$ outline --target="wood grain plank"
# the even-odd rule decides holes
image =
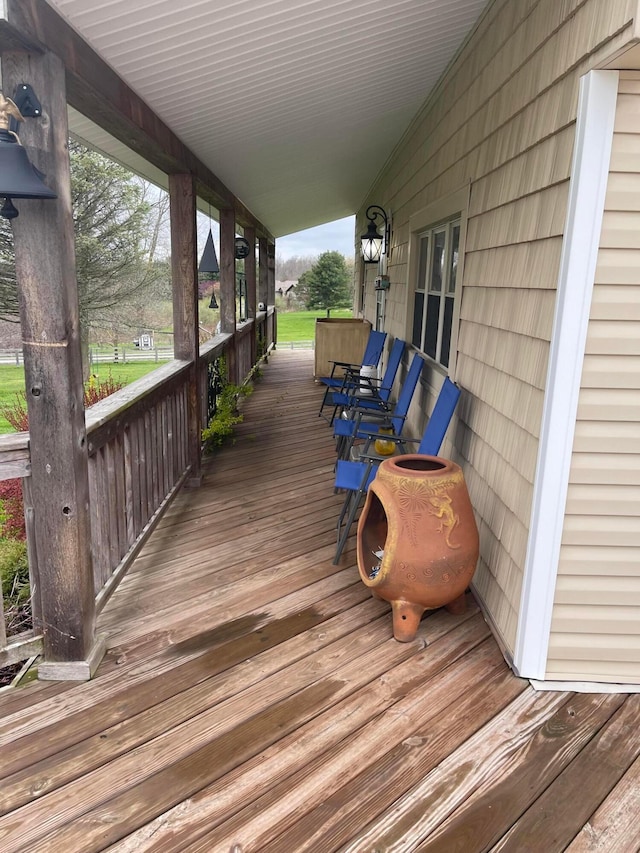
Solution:
[[[569,766],[522,816],[491,850],[496,852],[509,850],[530,851],[542,849],[551,853],[565,850],[568,844],[578,834],[597,806],[605,799],[640,753],[640,742],[636,735],[640,721],[640,695],[634,694],[627,697],[611,721],[594,736],[589,749],[583,750]]]
[[[469,853],[509,839],[521,826],[538,827],[533,814],[549,789],[563,814],[582,798],[579,815],[558,821],[563,842],[579,851],[599,841],[601,850],[635,845],[634,790],[638,774],[635,713],[617,720],[632,698],[539,694],[511,674],[474,603],[461,618],[439,610],[424,617],[417,640],[408,647],[393,641],[388,604],[373,600],[358,578],[352,537],[340,567],[333,566],[334,524],[341,498],[332,494],[334,447],[329,429],[316,417],[321,389],[311,379],[313,354],[274,352],[253,395],[246,400],[235,441],[204,461],[202,488],[181,491],[101,614],[98,629],[110,631],[110,649],[94,680],[81,686],[30,685],[10,699],[0,694],[0,847],[5,850],[142,853],[185,850],[227,853],[237,845],[262,853],[349,850],[461,849]],[[154,477],[170,475],[166,458],[160,469],[152,434],[174,429],[169,401],[163,408],[130,423],[130,453],[133,458],[135,429],[141,468],[149,451],[149,509],[153,507]],[[614,743],[602,783],[592,784],[609,743]],[[147,484],[140,488],[141,515]]]
[[[208,832],[191,848],[202,853],[209,849],[224,849],[237,842],[248,851],[267,851],[277,835],[274,850],[329,850],[328,835],[318,831],[324,820],[336,819],[336,808],[352,812],[345,838],[351,838],[364,819],[378,792],[382,800],[374,806],[379,811],[394,785],[400,791],[411,783],[412,773],[419,778],[430,763],[431,750],[424,748],[427,742],[431,743],[431,731],[439,732],[438,719],[449,716],[466,691],[477,689],[484,680],[497,689],[492,677],[505,667],[492,643],[470,650],[461,660],[451,663],[445,672],[437,672],[426,682],[415,681],[401,694],[394,691],[395,702],[346,739],[333,744],[331,749],[283,784],[265,794],[213,832]],[[462,732],[453,736],[447,731],[447,749],[453,749]],[[388,791],[375,786],[382,781],[390,786]],[[503,705],[514,697],[513,693],[504,697]]]
[[[526,745],[519,756],[515,756],[498,780],[481,787],[434,833],[424,842],[416,847],[416,851],[443,851],[475,853],[491,846],[511,827],[514,814],[522,814],[561,773],[624,702],[623,696],[594,696],[579,694],[557,711]]]
[[[215,626],[183,638],[177,637],[154,657],[127,656],[117,647],[110,656],[118,662],[111,672],[90,683],[82,694],[56,694],[30,709],[21,708],[13,717],[7,715],[0,724],[1,772],[3,776],[53,754],[78,740],[124,720],[183,690],[258,654],[261,649],[267,650],[295,635],[295,630],[302,632],[351,607],[355,607],[368,597],[358,586],[351,586],[334,594],[330,592],[309,606],[296,600],[294,607],[278,606],[270,613],[258,611]],[[374,613],[376,617],[386,609],[379,601],[367,614]]]
[[[588,821],[573,841],[566,849],[567,853],[610,853],[610,851],[640,850],[640,822],[637,817],[640,812],[640,759],[636,759],[623,778]]]
[[[215,647],[215,652],[207,652],[153,680],[156,685],[149,704],[149,690],[146,682],[143,689],[131,690],[119,697],[117,706],[107,702],[94,705],[88,714],[79,714],[39,733],[28,742],[29,753],[38,763],[38,797],[110,761],[210,708],[218,700],[225,699],[342,638],[380,618],[380,609],[371,599],[334,616],[310,612],[267,623],[263,628]],[[33,768],[29,766],[3,777],[0,795],[0,814],[5,813],[33,799]],[[335,596],[335,606],[340,606],[342,596]],[[250,658],[254,662],[249,668],[245,661]],[[29,759],[23,756],[20,763]]]
[[[525,691],[503,713],[498,715],[445,760],[439,763],[425,779],[414,787],[361,831],[357,838],[339,849],[350,852],[378,845],[389,851],[410,850],[427,837],[442,821],[465,801],[468,796],[489,779],[498,777],[511,760],[511,756],[522,748],[556,710],[567,702],[566,694],[533,695],[533,691]],[[425,809],[427,801],[431,807]]]
[[[0,835],[3,839],[3,853],[11,853],[37,841],[40,851],[57,851],[82,843],[84,851],[100,850],[106,841],[113,841],[211,782],[225,769],[229,770],[291,732],[354,689],[358,682],[365,683],[413,654],[413,649],[400,647],[394,640],[385,640],[375,656],[375,665],[366,669],[358,659],[368,648],[375,647],[385,635],[379,620],[358,633],[336,642],[330,652],[312,655],[271,679],[261,680],[252,687],[131,751],[90,774],[16,810],[6,818],[0,818]],[[122,815],[118,823],[107,830],[104,818],[115,813]],[[69,822],[82,816],[82,821]],[[117,779],[117,791],[112,787]]]
[[[177,803],[186,795],[191,796],[204,787],[289,735],[299,739],[296,730],[365,685],[374,683],[386,703],[407,692],[407,684],[415,684],[420,678],[415,652],[406,654],[393,639],[389,639],[377,648],[375,654],[365,651],[366,667],[361,656],[334,670],[323,681],[321,670],[315,675],[309,672],[309,658],[300,665],[311,677],[309,686],[292,695],[290,683],[279,688],[290,697],[274,702],[273,690],[266,689],[264,710],[254,706],[255,713],[247,717],[246,706],[244,713],[245,722],[232,713],[233,727],[212,741],[210,730],[205,745],[185,755],[184,762],[190,770],[185,775],[182,759],[165,768],[160,775],[151,776],[105,805],[83,816],[82,825],[84,850],[102,849],[93,845],[108,840],[115,841],[128,826],[132,829]],[[50,835],[38,843],[43,851],[59,849],[80,839],[79,830],[71,828]],[[441,655],[423,655],[424,666],[431,673],[460,654],[453,643],[444,648]],[[486,627],[478,621],[468,630],[474,646],[486,633]],[[395,690],[389,686],[388,675],[390,659],[396,660],[392,668],[397,674],[396,681],[404,680],[404,686]],[[121,813],[123,820],[116,826],[107,827],[108,814]],[[248,690],[238,701],[241,708],[250,699]],[[369,704],[360,698],[358,705],[367,708]],[[278,681],[289,681],[281,674]],[[325,652],[323,668],[327,667]],[[87,801],[86,787],[83,796]]]

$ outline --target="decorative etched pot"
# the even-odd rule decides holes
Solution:
[[[464,611],[464,593],[474,573],[479,553],[479,536],[471,504],[460,466],[449,460],[433,456],[409,454],[383,460],[370,487],[358,525],[357,542],[357,560],[361,578],[375,596],[392,604],[394,637],[402,643],[414,639],[423,611],[445,606],[453,613]]]

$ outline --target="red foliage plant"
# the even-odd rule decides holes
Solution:
[[[0,537],[4,537],[22,540],[26,538],[22,493],[22,488],[20,478],[0,482],[0,500],[3,509],[4,521],[0,518]],[[124,387],[124,382],[115,381],[109,373],[107,379],[100,381],[93,377],[85,388],[84,397],[84,403],[85,409]],[[0,408],[0,412],[13,428],[18,432],[26,432],[29,428],[25,392],[15,394],[16,398],[12,405]]]
[[[15,394],[15,402],[10,406],[4,406],[0,409],[0,413],[17,432],[24,432],[28,431],[28,415],[26,403],[26,397],[25,392],[19,392]]]
[[[124,387],[124,382],[114,380],[109,372],[108,378],[101,380],[93,376],[84,388],[84,405],[85,409],[104,399]],[[26,396],[25,392],[18,392],[12,405],[0,407],[0,413],[17,432],[25,432],[29,430]]]
[[[93,375],[85,387],[84,396],[84,405],[85,409],[104,399],[124,387],[124,382],[114,380],[110,372],[108,378],[101,380]]]
[[[0,482],[0,501],[3,507],[4,520],[0,519],[0,536],[24,541],[26,537],[22,495],[21,479],[13,479]]]

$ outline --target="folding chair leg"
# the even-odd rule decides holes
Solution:
[[[338,564],[343,550],[348,538],[351,527],[355,518],[356,513],[364,493],[360,490],[356,492],[347,493],[337,524],[338,540],[336,553],[333,562],[334,566]],[[342,530],[342,520],[347,517]]]
[[[323,416],[323,409],[327,402],[327,400],[330,390],[330,386],[327,386],[324,394],[318,414],[318,416]]]

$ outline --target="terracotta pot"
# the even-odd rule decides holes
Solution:
[[[478,531],[462,471],[455,463],[439,457],[410,454],[387,459],[382,462],[370,487],[358,525],[357,542],[357,560],[361,578],[375,596],[392,603],[394,637],[401,642],[414,639],[423,611],[445,606],[453,612],[464,611],[464,593],[475,571],[479,550]]]

